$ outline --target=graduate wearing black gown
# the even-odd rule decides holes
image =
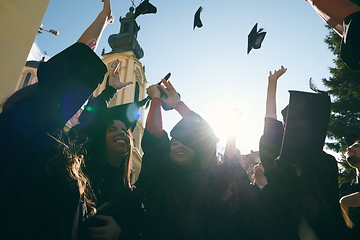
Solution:
[[[157,85],[150,86],[147,91],[152,98],[142,142],[142,146],[144,153],[141,172],[135,185],[144,192],[146,197],[145,206],[147,210],[146,224],[141,238],[147,240],[156,239],[172,240],[183,239],[219,239],[217,228],[212,227],[219,225],[213,224],[219,219],[213,218],[216,208],[213,204],[221,197],[215,198],[212,192],[211,181],[217,168],[216,159],[216,144],[217,140],[210,126],[197,114],[191,111],[180,99],[172,85],[163,79],[163,83],[168,89],[162,88],[168,95],[167,99],[160,99],[160,94]],[[162,128],[161,106],[162,101],[179,112],[183,118],[171,131],[171,141],[167,134]]]
[[[142,225],[144,211],[142,199],[135,187],[130,182],[131,165],[133,148],[132,132],[137,124],[139,108],[147,102],[145,101],[124,104],[108,108],[108,104],[116,92],[118,90],[132,83],[131,82],[123,83],[120,80],[120,62],[119,59],[108,81],[108,85],[99,96],[95,98],[91,98],[79,118],[80,124],[71,129],[70,135],[75,141],[77,145],[83,146],[86,150],[84,171],[88,177],[91,183],[91,187],[96,197],[95,204],[97,210],[96,215],[90,213],[82,223],[84,236],[83,239],[90,239],[107,237],[112,239],[131,240],[135,240],[139,238]]]
[[[265,175],[268,181],[268,186],[280,191],[284,194],[276,194],[280,203],[283,202],[283,214],[286,225],[285,230],[296,239],[316,238],[321,239],[351,239],[342,217],[339,204],[338,177],[338,171],[336,159],[322,150],[330,114],[330,99],[326,93],[309,93],[290,91],[290,102],[286,110],[282,112],[286,123],[284,128],[281,122],[268,115],[276,113],[268,111],[265,120],[264,133],[260,141],[260,157],[265,169]],[[269,77],[268,95],[274,97],[274,89],[269,78],[274,78],[275,83],[284,71],[280,69]],[[268,98],[267,106],[275,110],[271,104],[276,102]]]

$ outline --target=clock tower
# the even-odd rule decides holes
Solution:
[[[119,33],[110,35],[108,39],[109,44],[112,49],[109,53],[102,52],[103,61],[107,67],[108,71],[104,78],[103,82],[95,91],[94,96],[99,95],[105,87],[108,78],[116,63],[117,58],[121,61],[120,78],[122,82],[134,82],[125,88],[119,90],[111,102],[109,107],[123,104],[144,99],[146,96],[146,86],[147,82],[145,77],[144,68],[139,60],[145,55],[137,40],[137,34],[140,29],[134,18],[134,8],[130,7],[129,11],[125,17],[119,19],[121,24]],[[141,147],[140,142],[142,138],[144,130],[144,108],[141,109],[142,114],[133,133],[134,143],[133,161],[132,182],[136,181],[141,168],[141,161],[143,153]]]

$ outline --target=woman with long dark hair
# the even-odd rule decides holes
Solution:
[[[120,70],[119,71],[120,62],[119,59],[109,80],[109,84],[106,88],[98,97],[91,99],[80,116],[80,124],[74,127],[71,133],[79,138],[75,141],[86,150],[85,159],[85,165],[83,169],[90,181],[90,188],[93,192],[96,211],[93,212],[89,211],[85,220],[84,227],[85,239],[118,239],[135,240],[139,238],[143,211],[142,201],[140,196],[130,181],[130,176],[132,168],[133,139],[132,133],[137,123],[139,117],[138,113],[140,108],[146,101],[135,102],[107,108],[107,103],[113,97],[115,92],[131,83],[122,83],[119,78]]]

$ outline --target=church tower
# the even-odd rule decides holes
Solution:
[[[144,99],[146,96],[146,86],[147,82],[144,72],[144,68],[139,60],[145,55],[137,40],[137,34],[140,29],[134,18],[134,8],[130,7],[129,11],[125,17],[119,19],[121,24],[120,25],[120,33],[110,35],[108,39],[109,44],[112,49],[109,53],[102,52],[103,60],[108,69],[103,82],[95,92],[95,96],[99,95],[105,87],[108,78],[116,63],[117,58],[121,61],[120,78],[122,82],[134,82],[125,88],[119,90],[111,102],[109,107],[123,104]],[[144,108],[141,109],[142,115],[138,122],[133,134],[134,142],[133,163],[132,182],[136,181],[141,168],[141,161],[143,153],[140,144],[144,130]]]

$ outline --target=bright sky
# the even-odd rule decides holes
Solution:
[[[231,0],[183,0],[179,1],[159,0],[149,0],[158,9],[157,14],[141,15],[136,19],[141,28],[138,34],[138,40],[145,53],[144,58],[140,60],[146,68],[146,76],[149,84],[155,84],[170,71],[172,82],[186,104],[210,123],[221,140],[220,145],[225,144],[227,133],[237,132],[237,146],[243,154],[258,150],[258,144],[263,128],[268,73],[283,65],[288,68],[287,72],[278,82],[278,119],[282,119],[279,111],[287,105],[289,97],[288,90],[312,91],[307,87],[310,76],[319,89],[325,89],[320,79],[329,77],[328,67],[333,66],[333,57],[323,40],[327,33],[325,24],[305,0],[253,0],[249,1]],[[34,44],[51,57],[76,41],[84,30],[95,18],[102,7],[102,0],[51,0],[42,23],[45,29],[55,29],[61,33],[57,36],[48,33],[38,34]],[[100,56],[103,47],[107,53],[111,50],[107,40],[110,35],[119,33],[120,25],[118,19],[125,16],[131,4],[131,0],[112,0],[112,7],[115,21],[105,29],[97,51]],[[267,34],[260,50],[252,50],[247,56],[247,36],[256,22]],[[165,130],[169,131],[180,119],[180,115],[173,111],[163,113]],[[204,8],[201,17],[204,27],[193,30],[193,16],[200,5]],[[233,109],[237,109],[241,114],[240,118],[233,117]],[[140,4],[140,0],[134,0],[136,5]],[[37,60],[42,58],[39,54]]]

